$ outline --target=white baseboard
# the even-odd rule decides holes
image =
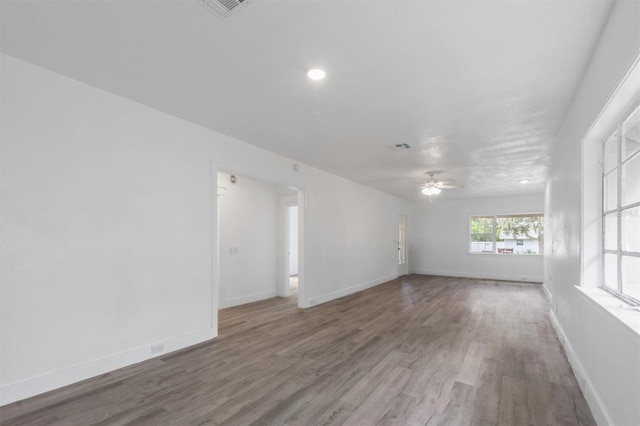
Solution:
[[[251,294],[249,295],[230,299],[223,301],[221,299],[219,309],[227,308],[241,305],[267,299],[272,298],[277,296],[277,292],[275,291],[271,291],[260,293]]]
[[[550,317],[552,325],[555,330],[559,340],[563,347],[568,360],[571,366],[589,407],[595,420],[598,425],[613,425],[614,423],[609,415],[577,355],[574,351],[571,344],[566,335],[552,309],[550,311]]]
[[[197,331],[165,340],[152,343],[130,350],[54,371],[24,380],[0,386],[0,406],[31,397],[96,376],[152,358],[165,355],[168,353],[212,339],[217,336],[217,331],[211,328],[206,329]],[[151,354],[151,346],[160,345],[164,345],[164,350],[156,354]]]
[[[334,300],[378,285],[392,280],[398,278],[397,273],[362,283],[336,291],[313,297],[308,299],[308,306],[314,306]]]
[[[428,275],[443,276],[464,278],[477,279],[482,279],[499,280],[520,282],[543,283],[543,277],[541,276],[504,275],[496,274],[472,273],[462,272],[440,271],[428,270],[413,270],[409,273],[415,274]]]
[[[545,283],[543,283],[542,288],[545,295],[550,305],[552,302],[552,294]]]

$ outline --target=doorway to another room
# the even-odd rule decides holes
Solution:
[[[287,253],[289,292],[289,296],[298,296],[299,273],[298,238],[298,205],[290,205],[286,207],[287,235]]]
[[[279,194],[280,198],[280,213],[279,218],[280,235],[279,266],[280,272],[278,296],[296,299],[299,307],[304,308],[310,306],[306,297],[306,290],[304,264],[304,191],[298,188],[290,186],[281,186]]]
[[[398,276],[403,276],[408,274],[407,249],[406,239],[407,217],[403,215],[399,215],[398,238],[397,243],[398,265]]]
[[[304,220],[303,192],[297,188],[250,177],[218,171],[216,177],[218,187],[217,210],[218,279],[219,286],[218,301],[219,309],[255,302],[274,297],[294,297],[300,307],[305,307],[303,257],[304,237],[302,232]]]

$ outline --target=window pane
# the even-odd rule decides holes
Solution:
[[[606,173],[610,171],[616,167],[618,159],[617,160],[618,142],[618,133],[617,131],[605,142],[604,151],[604,172]]]
[[[471,235],[471,240],[475,242],[492,242],[492,234],[475,234]]]
[[[471,244],[471,252],[474,253],[493,253],[494,251],[493,244],[492,240],[491,242],[483,241],[472,241]]]
[[[640,299],[640,258],[629,256],[622,256],[622,277],[623,285],[622,292],[636,299]]]
[[[624,140],[622,158],[623,161],[628,158],[640,149],[640,109],[637,109],[624,124]]]
[[[621,226],[621,242],[623,251],[636,252],[640,252],[640,207],[636,207],[631,209],[623,210],[621,214],[622,215]]]
[[[470,251],[473,253],[493,253],[494,249],[493,216],[484,217],[480,216],[471,217],[471,222],[470,226],[471,230],[471,244]]]
[[[617,256],[614,254],[605,254],[604,259],[604,265],[605,285],[617,291]]]
[[[635,153],[640,150],[640,135],[634,135],[634,137],[630,137],[630,135],[626,135],[624,142],[624,148],[623,161],[625,160]],[[638,133],[637,129],[635,133]]]
[[[623,174],[622,181],[623,179],[622,192],[623,192],[622,199],[622,205],[629,205],[640,201],[640,155],[637,155],[628,162],[624,164],[622,170]]]
[[[617,214],[613,213],[605,216],[604,231],[604,243],[605,249],[613,250],[617,250]]]
[[[617,174],[615,171],[605,176],[604,181],[604,198],[605,202],[604,207],[605,211],[609,211],[617,209]]]
[[[543,215],[521,216],[517,216],[503,216],[497,217],[496,221],[498,230],[498,252],[513,254],[543,254]]]
[[[471,226],[471,234],[492,234],[493,230],[493,217],[472,217]]]

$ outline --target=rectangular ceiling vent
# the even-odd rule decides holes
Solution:
[[[391,147],[393,150],[402,151],[412,148],[411,147],[409,144],[405,143],[400,143],[396,144],[391,146]]]
[[[202,6],[217,16],[222,17],[226,17],[239,6],[248,0],[197,0]]]

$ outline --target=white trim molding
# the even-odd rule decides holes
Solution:
[[[546,283],[543,283],[542,288],[545,295],[549,304],[551,304],[553,299],[552,293],[550,291]]]
[[[0,389],[0,406],[41,394],[65,386],[150,359],[200,343],[210,340],[217,337],[217,331],[211,327],[162,341],[154,342],[126,351],[107,356],[84,363],[71,366],[20,381],[3,385]],[[164,348],[158,353],[151,353],[151,346],[160,346]]]
[[[339,290],[310,298],[306,307],[316,306],[360,291],[373,287],[398,278],[398,274],[393,274],[372,280]]]
[[[259,301],[271,298],[278,296],[277,291],[274,290],[272,291],[252,294],[240,297],[230,299],[220,302],[220,309],[228,308],[245,304]]]
[[[572,368],[575,376],[595,420],[598,425],[613,425],[615,424],[611,418],[594,387],[581,362],[574,350],[552,309],[549,310],[551,323],[556,332],[558,338],[564,349],[566,357]]]
[[[469,273],[463,272],[443,271],[427,270],[416,270],[409,272],[414,274],[427,275],[443,276],[464,278],[477,279],[484,279],[505,281],[522,282],[541,284],[544,281],[542,276],[524,276],[520,275],[518,276],[512,275],[490,274],[471,272]]]

